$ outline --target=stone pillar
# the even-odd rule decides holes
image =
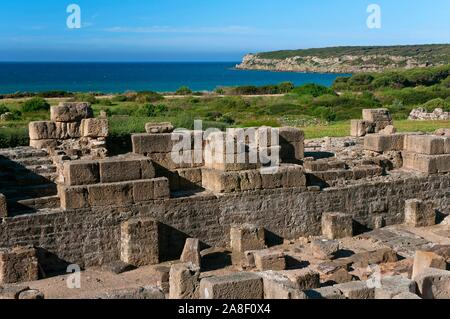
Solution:
[[[324,213],[322,216],[322,233],[326,238],[331,239],[336,239],[348,237],[353,237],[353,223],[352,216],[348,214],[341,213],[335,212],[330,213]]]
[[[419,199],[410,199],[405,202],[405,224],[409,226],[418,227],[422,227],[431,226],[436,224],[436,213],[432,202],[424,202]]]
[[[243,253],[250,250],[257,250],[266,248],[265,241],[265,235],[264,228],[248,224],[237,226],[231,227],[230,236],[230,243],[231,249],[235,252],[239,252]]]

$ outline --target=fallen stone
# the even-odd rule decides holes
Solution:
[[[260,271],[273,270],[282,270],[286,269],[286,260],[284,254],[281,252],[276,252],[266,249],[268,250],[262,250],[254,251],[253,255],[254,255],[255,264],[256,268]]]
[[[375,287],[375,299],[393,299],[393,297],[401,293],[411,293],[415,294],[417,289],[416,290],[416,285],[415,281],[409,279],[402,276],[389,276],[381,279],[381,283],[380,287]]]
[[[410,226],[417,227],[424,227],[431,226],[436,224],[436,214],[434,206],[432,202],[424,202],[418,199],[409,199],[411,200],[406,200],[405,205],[405,224]]]
[[[169,299],[198,299],[200,295],[199,289],[200,285],[199,277],[200,275],[200,268],[190,263],[185,264],[178,264],[172,265],[170,269],[169,280]]]
[[[263,281],[261,277],[254,273],[241,272],[234,274],[222,276],[216,276],[202,279],[200,283],[200,299],[244,299],[242,300],[251,299],[262,299],[264,294]]]
[[[331,286],[327,286],[327,287],[320,288],[307,290],[304,292],[306,295],[308,299],[346,299],[345,295],[337,288]]]
[[[326,238],[331,239],[337,239],[341,238],[350,237],[353,235],[353,225],[352,216],[347,214],[333,212],[331,213],[326,213],[322,214],[322,233]]]
[[[311,244],[311,248],[313,252],[314,257],[322,260],[333,259],[335,254],[339,249],[339,242],[334,240],[320,239],[316,240],[313,240]]]
[[[294,283],[291,282],[287,277],[282,275],[279,273],[271,271],[267,271],[265,272],[261,272],[260,275],[263,279],[264,293],[264,299],[306,299],[306,295],[301,291],[295,287]]]
[[[199,239],[189,238],[187,239],[186,240],[185,244],[181,257],[181,262],[185,263],[189,263],[189,262],[200,268],[201,268],[200,242]]]
[[[422,299],[417,294],[408,292],[404,292],[394,296],[392,299],[399,299],[403,300],[410,299]]]
[[[289,279],[295,289],[303,291],[304,290],[318,288],[320,285],[320,276],[318,272],[313,270],[309,268],[302,268],[304,269],[286,270],[282,271],[278,271],[277,273]]]
[[[434,268],[441,269],[445,270],[447,265],[445,258],[439,255],[434,252],[428,251],[417,250],[414,257],[414,262],[413,267],[412,278],[414,279],[421,273],[428,268]]]
[[[171,133],[174,131],[174,127],[171,123],[167,122],[162,122],[164,123],[146,123],[145,128],[146,132],[150,134],[165,133]]]
[[[170,268],[172,267],[166,266],[156,266],[153,270],[155,273],[157,277],[157,285],[165,294],[169,294],[170,286],[169,280],[170,278]]]
[[[230,244],[232,251],[243,252],[251,250],[258,250],[266,248],[265,239],[265,233],[264,228],[248,224],[237,226],[231,227],[230,234]]]
[[[423,299],[450,299],[450,271],[440,269],[432,268],[427,268],[417,275],[414,279],[417,283],[420,294]]]
[[[93,116],[93,111],[89,103],[69,102],[63,102],[56,106],[52,106],[50,110],[51,116],[51,120],[55,122],[79,122],[83,119],[92,118]]]
[[[375,295],[375,288],[370,288],[365,281],[354,281],[346,283],[335,285],[333,287],[338,289],[349,299],[374,299]]]

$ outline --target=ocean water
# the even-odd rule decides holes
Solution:
[[[228,62],[226,63],[0,63],[0,93],[12,93],[20,91],[35,92],[58,90],[89,92],[118,93],[117,92],[149,90],[161,92],[168,92],[177,90],[180,86],[189,86],[193,91],[212,90],[221,86],[258,85],[275,84],[286,81],[290,81],[297,85],[308,83],[315,83],[330,86],[338,75],[334,74],[299,73],[237,70],[233,68],[238,62]]]

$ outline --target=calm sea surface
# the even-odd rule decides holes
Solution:
[[[150,90],[162,92],[174,91],[182,86],[187,86],[196,91],[211,90],[221,86],[254,85],[276,84],[285,81],[290,81],[298,85],[309,83],[315,83],[330,86],[338,75],[334,74],[324,74],[254,71],[245,71],[232,69],[238,63],[225,63],[0,63],[0,93],[11,93],[19,91],[37,92],[41,91],[58,90],[87,92],[91,91],[109,93],[129,91]]]

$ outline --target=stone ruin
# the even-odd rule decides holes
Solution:
[[[438,130],[435,134],[411,133],[396,133],[389,114],[384,110],[363,111],[363,123],[356,124],[358,137],[332,138],[305,140],[303,132],[294,128],[254,128],[255,141],[238,132],[176,131],[170,123],[146,124],[146,133],[131,135],[133,152],[108,158],[104,142],[108,131],[106,118],[95,119],[88,104],[63,104],[52,109],[52,121],[30,123],[31,147],[0,150],[0,298],[23,299],[61,298],[212,299],[450,299],[450,135],[447,129]],[[80,267],[84,285],[79,289],[67,289],[65,279],[73,265]],[[186,142],[181,153],[176,146],[184,136]],[[267,135],[279,136],[277,140],[266,139]]]
[[[385,133],[389,134],[395,132],[391,115],[388,109],[382,108],[378,109],[365,109],[362,111],[363,119],[361,120],[351,120],[351,136],[356,137],[362,137],[368,134],[381,133]]]
[[[446,112],[441,108],[437,108],[432,112],[428,112],[426,109],[422,108],[417,108],[412,110],[408,118],[410,120],[450,120],[450,112]]]

